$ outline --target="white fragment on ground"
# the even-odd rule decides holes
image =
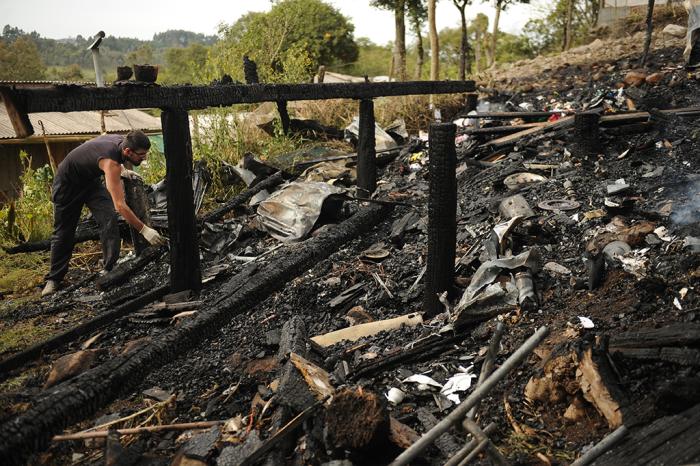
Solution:
[[[582,316],[578,316],[579,321],[581,325],[584,329],[591,329],[595,327],[594,323],[590,318]]]

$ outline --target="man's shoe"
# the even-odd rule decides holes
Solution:
[[[57,291],[58,291],[59,284],[57,281],[51,280],[47,280],[46,284],[41,293],[41,297],[45,297],[55,293]]]

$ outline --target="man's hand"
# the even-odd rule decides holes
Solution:
[[[167,239],[162,236],[155,230],[151,228],[146,225],[145,224],[139,233],[152,245],[155,246],[161,246],[167,244]]]
[[[120,175],[122,179],[123,178],[133,180],[142,180],[142,178],[137,172],[127,169],[122,165],[121,167],[121,171]]]

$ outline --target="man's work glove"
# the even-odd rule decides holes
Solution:
[[[120,173],[121,178],[123,178],[133,180],[142,180],[142,178],[137,172],[127,169],[122,165],[121,168],[121,175]]]
[[[146,225],[145,224],[139,233],[152,245],[155,246],[161,246],[167,244],[167,239],[162,236],[155,230],[151,228]]]

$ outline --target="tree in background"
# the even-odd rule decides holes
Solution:
[[[128,65],[137,64],[155,64],[153,48],[150,44],[146,44],[131,52],[126,55],[126,61]]]
[[[12,37],[11,41],[6,40],[4,36],[0,43],[0,80],[40,80],[45,78],[46,68],[43,64],[36,45],[32,39],[26,36],[22,36]]]
[[[592,31],[596,27],[600,8],[599,0],[557,0],[542,9],[540,17],[528,21],[523,30],[523,34],[528,40],[533,51],[537,53],[547,53],[565,50],[588,40]]]
[[[374,7],[389,10],[394,13],[395,33],[393,52],[390,70],[390,78],[396,76],[398,80],[403,81],[407,79],[406,58],[406,41],[405,24],[406,0],[373,0],[369,3]]]
[[[501,11],[506,9],[510,4],[517,3],[530,3],[530,0],[495,0],[495,15],[491,40],[491,45],[489,49],[488,64],[490,66],[494,65],[496,61],[496,52],[499,30],[499,24]]]
[[[465,80],[467,71],[471,68],[468,59],[468,48],[469,50],[466,14],[466,9],[467,5],[471,4],[471,0],[453,0],[453,3],[460,13],[461,25],[460,59],[459,72],[459,80]]]
[[[408,11],[413,31],[416,36],[416,51],[417,53],[414,77],[417,80],[421,79],[423,73],[422,69],[424,64],[425,52],[423,44],[422,27],[424,22],[427,18],[427,11],[422,1],[409,1]]]
[[[170,48],[165,51],[165,68],[166,72],[161,81],[165,83],[179,83],[202,84],[208,82],[207,62],[209,47],[196,43],[184,48]]]
[[[428,14],[429,32],[431,51],[431,63],[430,80],[438,80],[440,72],[439,67],[440,63],[439,50],[439,39],[436,24],[436,0],[428,0]]]
[[[473,45],[474,43],[475,66],[477,73],[483,70],[486,63],[486,58],[483,53],[483,51],[488,49],[488,45],[486,42],[488,34],[489,19],[484,13],[478,13],[471,23],[471,29],[474,35]]]
[[[284,0],[275,3],[268,13],[248,13],[230,26],[225,25],[220,29],[221,40],[211,48],[209,62],[217,73],[227,73],[243,82],[242,57],[246,55],[257,63],[259,76],[262,82],[298,82],[308,80],[312,71],[321,64],[328,65],[351,63],[358,58],[358,48],[353,37],[354,25],[336,9],[320,0]]]

